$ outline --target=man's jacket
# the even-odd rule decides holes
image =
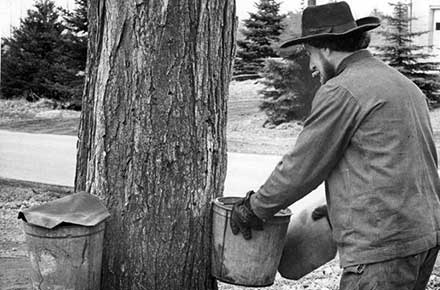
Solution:
[[[288,206],[307,194],[325,180],[329,217],[333,227],[333,236],[338,246],[341,266],[371,263],[418,253],[439,244],[440,230],[440,182],[437,170],[437,155],[425,97],[418,87],[397,71],[371,55],[366,49],[354,53],[342,61],[337,70],[337,74],[319,89],[313,102],[311,115],[307,120],[294,148],[284,156],[265,183],[251,199],[251,205],[256,215],[263,219],[269,218],[279,210]]]

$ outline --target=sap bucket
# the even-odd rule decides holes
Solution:
[[[96,290],[100,290],[101,268],[101,262],[105,221],[94,227],[88,227],[72,225],[59,226],[51,230],[29,224],[24,222],[23,225],[28,252],[31,264],[31,277],[33,289],[50,290],[55,289]]]
[[[271,219],[264,224],[264,231],[252,231],[252,239],[246,241],[241,234],[233,235],[229,223],[232,207],[233,204],[241,198],[236,197],[222,197],[216,199],[213,203],[213,225],[212,266],[211,271],[213,276],[220,281],[241,286],[260,287],[273,285],[284,244],[291,213],[287,210],[280,211]]]
[[[336,245],[332,238],[332,232],[329,223],[326,218],[322,218],[316,221],[312,219],[312,211],[318,207],[326,204],[325,196],[318,195],[312,196],[312,194],[295,203],[291,208],[293,212],[287,232],[286,242],[283,251],[278,269],[281,276],[287,279],[297,280],[311,272],[317,268],[335,258],[337,251]]]
[[[109,215],[107,209],[103,206],[98,198],[86,193],[78,193],[41,205],[19,212],[19,218],[23,219],[23,227],[31,268],[32,289],[45,290],[61,289],[66,290],[99,290],[101,277],[101,263],[105,225],[105,220]]]

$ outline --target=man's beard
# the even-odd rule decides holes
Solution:
[[[324,84],[330,79],[333,78],[336,74],[336,70],[325,58],[321,56],[322,71],[319,71],[320,82],[322,86]],[[318,75],[314,74],[312,75],[316,76]]]

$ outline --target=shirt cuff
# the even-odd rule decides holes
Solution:
[[[250,202],[251,208],[255,215],[259,218],[265,222],[269,219],[274,215],[272,212],[272,211],[265,209],[264,205],[260,199],[258,198],[259,194],[258,192],[250,196]]]

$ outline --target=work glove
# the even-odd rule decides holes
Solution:
[[[245,240],[248,240],[252,238],[251,229],[260,231],[263,230],[263,221],[255,215],[251,208],[250,201],[251,195],[255,193],[253,191],[249,191],[246,195],[246,197],[241,199],[233,205],[231,214],[230,223],[231,229],[233,234],[236,235],[240,232],[242,233]]]
[[[312,219],[315,221],[325,217],[327,220],[330,226],[331,229],[332,227],[332,226],[330,222],[328,214],[328,210],[327,205],[323,205],[314,209],[312,213]]]

